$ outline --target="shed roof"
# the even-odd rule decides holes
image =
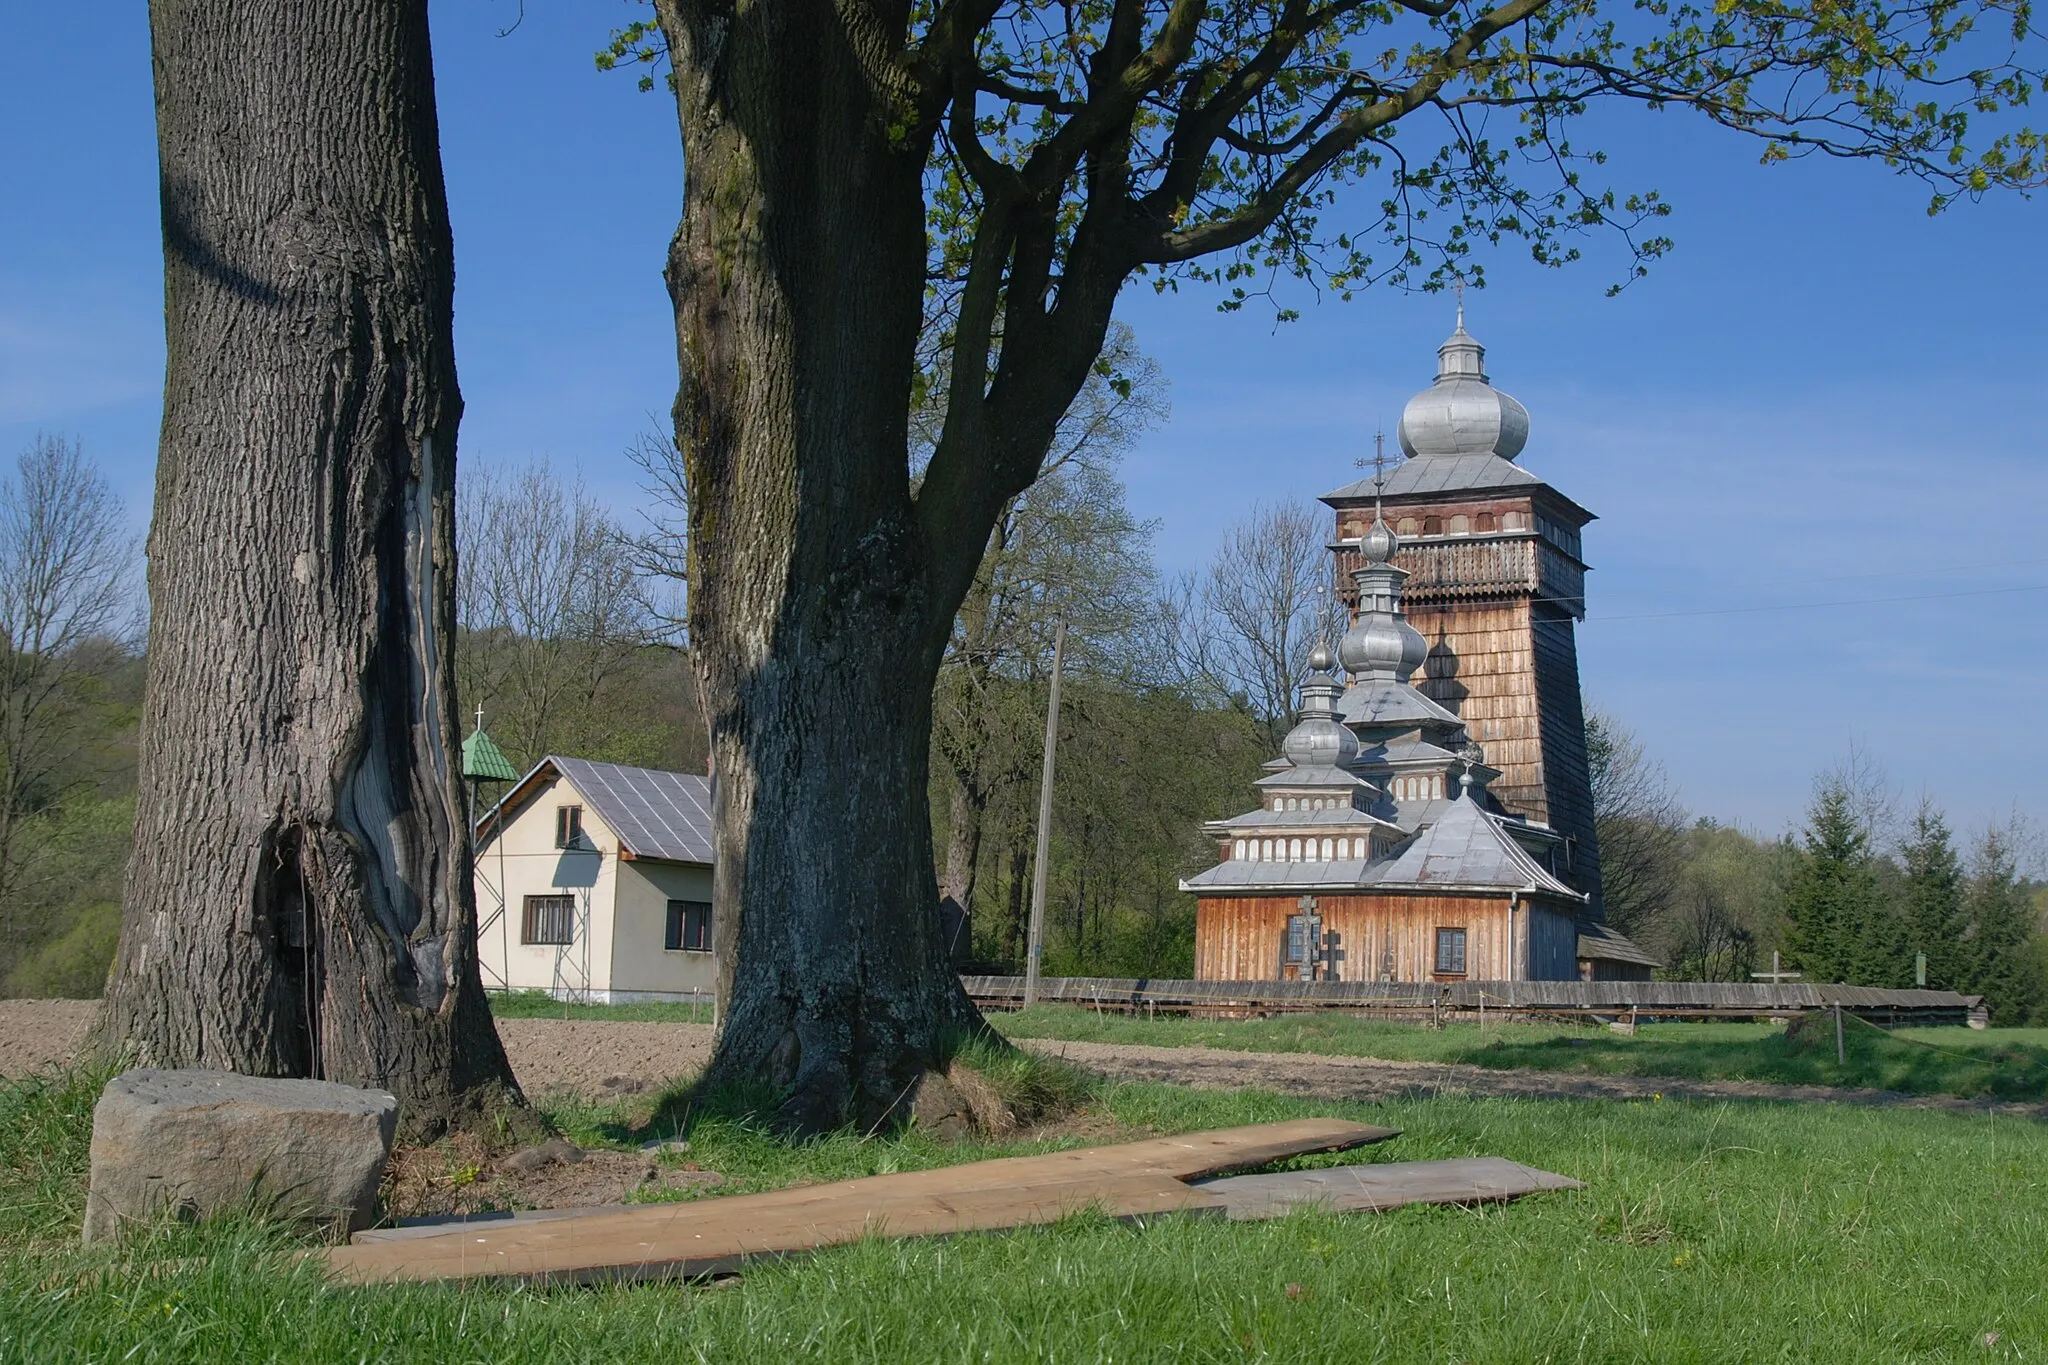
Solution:
[[[1625,936],[1604,924],[1583,920],[1578,926],[1577,957],[1582,960],[1599,960],[1614,961],[1659,968],[1664,964]]]
[[[709,865],[714,861],[711,786],[708,777],[552,755],[539,762],[497,806],[479,821],[480,834],[496,820],[525,802],[543,782],[556,775],[568,781],[619,840],[622,850],[632,857]]]

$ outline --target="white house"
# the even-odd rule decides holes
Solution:
[[[565,999],[606,1003],[648,1000],[711,1000],[714,992],[711,791],[707,777],[550,756],[535,766],[478,822],[474,873],[483,982],[488,989],[545,990]]]

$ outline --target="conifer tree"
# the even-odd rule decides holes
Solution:
[[[1969,923],[1965,992],[1984,996],[1994,1025],[2012,1026],[2034,1019],[2042,1003],[2042,983],[2038,976],[2037,929],[2030,890],[2019,874],[2009,831],[1995,824],[1987,830],[1975,852],[1964,906]]]
[[[1819,783],[1802,838],[1802,855],[1786,897],[1787,945],[1792,962],[1809,982],[1845,982],[1859,975],[1868,964],[1863,929],[1878,904],[1868,834],[1857,816],[1849,783],[1832,774]]]
[[[1949,829],[1940,810],[1924,799],[1915,816],[1911,835],[1901,850],[1905,866],[1900,912],[1906,928],[1908,952],[1925,954],[1927,963],[1926,986],[1935,989],[1956,989],[1965,972],[1963,935],[1967,922],[1964,904],[1964,878]]]

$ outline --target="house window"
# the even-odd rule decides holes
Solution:
[[[1439,928],[1436,932],[1435,970],[1437,974],[1454,975],[1465,975],[1467,968],[1467,931],[1463,928]]]
[[[581,818],[582,810],[581,806],[566,805],[557,807],[557,822],[555,847],[562,849],[576,848],[581,845],[582,835]]]
[[[712,952],[712,905],[708,902],[669,900],[667,904],[667,919],[664,945],[666,949],[696,952]]]
[[[567,945],[573,941],[575,904],[573,895],[529,895],[524,898],[521,943],[529,945]]]

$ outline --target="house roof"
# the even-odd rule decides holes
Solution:
[[[623,852],[635,858],[706,864],[714,862],[711,787],[708,777],[551,755],[536,765],[507,796],[478,822],[479,834],[502,814],[522,804],[542,782],[556,775],[569,782],[619,840]]]
[[[1604,924],[1586,921],[1578,924],[1577,957],[1582,960],[1599,960],[1616,961],[1657,968],[1665,965],[1623,935]]]

